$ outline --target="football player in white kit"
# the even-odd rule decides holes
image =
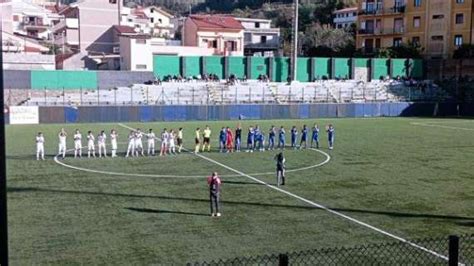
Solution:
[[[176,154],[175,141],[175,134],[174,130],[170,130],[169,135],[168,133],[168,137],[169,153],[172,154]]]
[[[58,154],[62,155],[63,160],[64,159],[66,155],[66,142],[67,134],[64,129],[65,128],[62,128],[58,135],[59,141],[59,147]]]
[[[160,156],[166,155],[168,147],[169,133],[168,133],[166,128],[162,131],[161,136],[161,143]]]
[[[143,157],[144,156],[144,152],[142,140],[143,136],[143,134],[139,128],[138,128],[136,132],[135,139],[135,148],[136,156],[138,157],[140,153]]]
[[[128,141],[129,139],[126,155],[125,157],[129,157],[130,154],[132,157],[135,156],[135,143],[136,135],[135,131],[131,130],[129,135],[128,136]]]
[[[74,154],[74,158],[76,158],[79,156],[81,159],[82,157],[82,135],[78,129],[76,129],[74,136],[74,147],[75,149]]]
[[[110,134],[111,146],[111,153],[112,151],[111,157],[117,157],[117,153],[116,155],[117,149],[117,142],[118,134],[115,129],[112,129]]]
[[[36,159],[39,160],[45,160],[44,155],[44,144],[45,140],[42,132],[38,132],[37,136],[36,137]]]
[[[95,148],[94,141],[95,143],[95,138],[92,132],[93,131],[88,131],[87,139],[88,141],[88,158],[90,158],[92,152],[93,157],[97,157],[95,155]]]
[[[104,130],[102,130],[98,136],[97,139],[98,146],[98,150],[99,158],[103,157],[102,156],[102,150],[103,152],[104,157],[107,157],[106,144],[106,138],[107,138]]]
[[[155,142],[156,136],[152,129],[149,129],[149,133],[147,135],[146,133],[147,141],[147,154],[148,156],[153,155],[154,157],[155,153]]]

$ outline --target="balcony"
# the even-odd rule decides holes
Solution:
[[[373,29],[362,29],[358,30],[358,34],[361,35],[399,35],[404,33],[405,32],[404,27],[395,27],[397,28],[393,28]]]
[[[381,8],[383,7],[376,8],[364,9],[360,11],[359,12],[359,16],[374,16],[391,15],[395,15],[404,13],[406,9],[406,5],[399,5],[394,7],[386,8]]]
[[[76,18],[67,18],[60,21],[60,22],[52,27],[52,32],[57,32],[55,31],[61,30],[65,28],[70,29],[78,29],[79,27],[78,19]]]

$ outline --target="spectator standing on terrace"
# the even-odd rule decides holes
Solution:
[[[211,176],[209,176],[207,180],[209,188],[210,200],[210,208],[211,216],[214,217],[219,217],[221,216],[220,209],[220,198],[221,180],[217,173],[218,172],[213,172]]]

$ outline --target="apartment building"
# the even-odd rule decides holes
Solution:
[[[67,55],[64,55],[59,61],[59,66],[65,69],[97,69],[112,60],[116,66],[111,68],[118,68],[120,55],[118,53],[119,42],[113,27],[115,25],[120,25],[122,4],[122,1],[116,0],[83,0],[61,8],[59,14],[64,16],[64,19],[53,28],[55,36],[55,43],[63,47],[67,47]]]
[[[271,20],[262,19],[244,18],[236,18],[237,21],[240,21],[244,29],[244,55],[249,56],[275,56],[279,55],[280,43],[280,28],[273,28],[271,25]]]
[[[214,49],[214,55],[231,56],[243,56],[244,50],[244,28],[240,22],[234,18],[229,16],[213,15],[192,15],[186,19],[183,28],[183,46],[190,46]]]
[[[163,9],[164,8],[153,6],[144,7],[130,8],[124,7],[121,11],[121,25],[131,26],[135,28],[137,32],[148,34],[154,37],[159,37],[169,39],[174,39],[174,31],[175,27],[172,22],[173,15]]]
[[[473,0],[368,0],[359,2],[358,20],[357,24],[358,28],[356,42],[357,47],[370,54],[381,48],[401,45],[403,43],[412,43],[420,46],[426,58],[450,58],[456,49],[463,44],[472,44],[473,20]]]
[[[349,7],[351,8],[346,8],[334,11],[333,14],[333,24],[335,28],[339,28],[339,29],[351,27],[350,26],[357,23],[357,19],[358,9],[357,7]]]

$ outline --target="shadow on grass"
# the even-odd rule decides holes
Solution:
[[[163,210],[159,210],[143,208],[136,208],[131,207],[127,208],[124,208],[131,211],[146,213],[168,214],[179,214],[183,215],[200,216],[210,216],[210,215],[202,213],[187,212],[177,211]]]
[[[209,199],[197,198],[173,197],[169,196],[147,195],[126,194],[116,193],[85,191],[51,189],[27,187],[8,187],[7,192],[11,193],[34,192],[54,193],[65,194],[100,196],[122,197],[129,198],[142,198],[157,199],[175,201],[204,202],[208,203]],[[423,218],[447,220],[465,220],[469,221],[462,224],[457,223],[458,225],[467,226],[473,226],[474,222],[474,217],[457,216],[417,213],[408,213],[388,211],[341,208],[329,208],[332,210],[344,213],[357,213],[366,214],[381,215],[399,218]],[[277,204],[272,204],[256,202],[248,202],[236,201],[222,200],[221,204],[235,205],[252,206],[268,208],[285,208],[290,209],[311,210],[320,209],[312,206]]]

